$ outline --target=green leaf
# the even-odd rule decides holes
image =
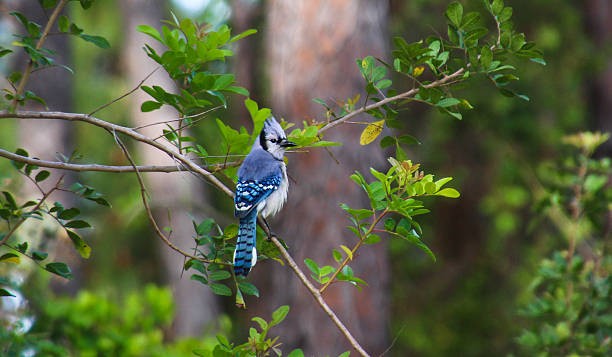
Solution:
[[[67,233],[73,244],[75,248],[83,258],[87,259],[90,257],[91,253],[91,248],[82,238],[82,237],[73,231],[70,230],[66,230]]]
[[[232,276],[231,275],[228,271],[224,270],[218,270],[210,272],[209,272],[208,276],[210,281],[218,281],[230,278]]]
[[[304,354],[302,350],[300,349],[294,349],[296,350],[292,350],[287,356],[288,357],[304,357]],[[347,355],[346,357],[348,357]]]
[[[148,35],[160,42],[163,42],[159,33],[158,30],[148,25],[138,25],[137,27],[137,31]]]
[[[69,228],[88,228],[92,226],[87,222],[82,220],[72,220],[74,221],[70,221],[64,224],[64,227]]]
[[[73,208],[75,207],[67,209],[61,211],[57,216],[60,219],[65,220],[69,220],[74,218],[80,214],[80,210],[77,208]]]
[[[35,181],[38,182],[44,181],[46,179],[50,176],[50,172],[46,170],[41,170],[40,173],[39,171],[35,177]]]
[[[0,262],[5,262],[9,263],[18,264],[20,261],[20,259],[18,255],[14,253],[6,253],[1,256],[0,257]]]
[[[397,141],[398,140],[394,137],[390,136],[385,136],[380,142],[380,144],[381,148],[385,148],[395,144]]]
[[[485,70],[488,70],[491,66],[491,64],[493,60],[493,53],[490,48],[486,45],[481,48],[480,58],[480,62],[482,66]]]
[[[257,31],[256,29],[248,29],[239,34],[232,37],[229,41],[229,43],[231,43],[237,41],[246,37],[254,34],[258,32]]]
[[[41,261],[47,258],[48,257],[48,253],[45,252],[33,251],[31,255],[33,260],[40,261]]]
[[[59,31],[64,33],[68,32],[70,24],[70,21],[67,16],[63,15],[61,15],[58,19],[58,27]]]
[[[304,262],[306,265],[311,271],[313,273],[316,275],[319,275],[319,271],[320,271],[318,264],[316,262],[309,258],[306,258],[305,257]]]
[[[249,282],[245,281],[240,281],[239,280],[238,285],[239,290],[248,295],[259,297],[259,292],[256,286],[253,284]]]
[[[452,188],[444,188],[435,193],[435,195],[440,196],[452,198],[457,198],[461,195],[460,194],[456,189]]]
[[[24,243],[17,244],[15,248],[19,251],[19,252],[24,253],[27,251],[28,247],[28,242],[22,242]],[[3,235],[2,236],[3,238]]]
[[[463,14],[463,7],[460,3],[456,2],[453,2],[448,6],[446,11],[445,14],[450,23],[456,28],[460,28],[461,26]]]
[[[15,297],[15,295],[14,295],[7,290],[2,288],[0,288],[0,296],[6,296]]]
[[[381,238],[376,234],[369,234],[364,241],[365,244],[375,244],[379,242],[380,242]]]
[[[339,263],[341,262],[343,258],[341,253],[338,250],[334,249],[333,248],[332,254],[335,261]]]
[[[144,112],[150,112],[158,109],[164,104],[154,101],[146,101],[142,103],[141,107],[141,111]]]
[[[263,331],[267,330],[269,328],[268,324],[263,318],[259,317],[255,316],[257,317],[253,317],[251,320],[257,323]]]
[[[272,320],[270,323],[270,327],[277,325],[283,321],[286,317],[289,312],[290,309],[288,305],[285,305],[281,306],[272,313]]]
[[[461,102],[459,99],[455,98],[443,98],[435,104],[437,106],[435,107],[446,108],[460,104]]]
[[[452,177],[447,177],[440,179],[436,181],[435,180],[436,190],[440,190],[444,185],[453,179]]]
[[[0,47],[0,58],[5,56],[13,52],[12,50],[5,48],[4,49],[1,45]]]
[[[94,35],[80,34],[79,37],[88,42],[92,43],[97,46],[101,48],[106,49],[110,48],[110,43],[103,37]]]
[[[231,289],[227,286],[222,284],[216,283],[210,283],[209,286],[214,294],[220,295],[223,296],[230,296],[233,294],[232,293]]]
[[[49,263],[45,265],[45,270],[62,277],[67,279],[71,279],[73,275],[72,274],[71,269],[65,263],[59,262],[52,262],[54,263]]]
[[[208,281],[204,276],[197,274],[192,274],[190,278],[191,280],[198,281],[205,285],[208,285]]]

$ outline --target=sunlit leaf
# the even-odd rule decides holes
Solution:
[[[384,127],[384,119],[376,122],[370,123],[365,128],[360,137],[360,145],[367,145],[375,140],[381,133]]]

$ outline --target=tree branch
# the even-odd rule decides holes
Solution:
[[[126,165],[122,166],[114,165],[90,164],[79,164],[57,161],[48,161],[24,156],[13,153],[0,148],[0,157],[4,157],[10,160],[24,163],[41,167],[80,172],[96,172],[119,173],[148,172],[170,173],[175,172],[184,172],[188,170],[180,165],[150,165],[130,166]],[[227,164],[218,164],[203,166],[200,167],[211,170],[213,172],[229,167],[237,166],[238,162],[232,162]]]
[[[199,174],[204,178],[223,192],[233,197],[233,192],[222,182],[209,171],[201,167],[183,155],[174,151],[171,147],[168,147],[144,135],[137,132],[130,128],[115,124],[84,114],[60,112],[47,112],[21,111],[13,113],[5,111],[0,111],[0,119],[12,118],[21,119],[47,119],[64,120],[78,122],[84,122],[105,129],[114,136],[116,132],[123,134],[135,140],[154,147],[170,156],[173,160],[177,161],[188,170]]]
[[[131,163],[137,178],[140,188],[141,196],[147,217],[152,225],[157,236],[169,247],[185,257],[206,262],[210,262],[210,261],[196,256],[184,251],[169,240],[169,239],[162,231],[154,218],[148,201],[146,188],[142,177],[133,159],[125,146],[117,136],[114,136],[116,142],[119,146],[127,159]]]
[[[371,110],[379,108],[385,105],[396,101],[414,96],[419,92],[420,88],[414,88],[406,92],[390,97],[389,97],[372,104],[360,108],[353,111],[338,119],[331,121],[320,129],[318,132],[321,133],[334,127],[358,115]],[[431,88],[446,85],[462,76],[465,72],[465,68],[460,68],[460,69],[449,75],[442,77],[442,78],[422,86],[424,88]]]

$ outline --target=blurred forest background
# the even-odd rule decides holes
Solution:
[[[523,64],[516,90],[529,96],[530,101],[494,95],[486,84],[468,86],[460,93],[475,106],[458,121],[420,104],[400,114],[403,130],[423,143],[408,147],[408,157],[440,176],[453,176],[461,198],[437,202],[422,222],[425,240],[438,257],[436,262],[411,245],[392,240],[366,252],[354,269],[364,273],[369,284],[360,291],[343,287],[330,291],[330,301],[369,351],[396,356],[491,356],[517,353],[516,339],[522,328],[522,318],[517,314],[539,260],[564,244],[553,224],[543,222],[535,212],[542,190],[540,179],[545,162],[565,156],[561,137],[586,129],[612,132],[612,4],[606,0],[508,0],[517,29],[542,48],[547,65]],[[46,99],[50,110],[87,113],[135,88],[155,68],[142,49],[146,37],[134,30],[140,23],[157,27],[173,13],[217,26],[227,22],[237,33],[252,27],[260,32],[240,42],[235,58],[226,66],[257,101],[291,123],[325,116],[324,109],[311,99],[343,100],[359,92],[362,85],[355,59],[367,55],[389,58],[391,36],[400,35],[410,42],[446,31],[443,13],[449,0],[341,1],[223,0],[193,1],[131,0],[97,0],[89,11],[70,6],[71,16],[89,32],[104,36],[112,46],[102,50],[76,39],[58,36],[50,39],[51,46],[62,50],[61,61],[75,69],[74,75],[58,67],[37,74],[35,92]],[[280,305],[289,304],[292,310],[283,325],[275,330],[287,351],[298,346],[313,355],[335,355],[349,349],[287,268],[267,260],[256,267],[250,276],[260,288],[261,297],[248,299],[249,309],[244,312],[181,273],[183,259],[154,238],[141,206],[139,187],[131,174],[83,173],[81,179],[105,194],[113,206],[111,210],[91,205],[82,209],[96,227],[85,235],[94,252],[87,262],[59,245],[56,252],[72,265],[76,277],[68,283],[36,269],[21,272],[23,303],[12,310],[3,300],[4,313],[32,317],[39,335],[50,339],[65,334],[81,335],[84,347],[105,344],[84,332],[92,326],[116,326],[115,333],[129,340],[133,321],[143,319],[151,334],[141,336],[141,345],[173,345],[172,354],[187,353],[219,332],[244,340],[250,316],[267,316]],[[288,205],[272,223],[274,230],[286,239],[298,264],[307,256],[329,256],[330,246],[340,244],[346,220],[337,203],[363,200],[343,183],[354,168],[384,167],[386,158],[381,148],[356,157],[350,150],[362,128],[342,129],[330,137],[346,143],[341,149],[290,155],[289,173],[293,180]],[[147,175],[159,219],[173,226],[175,237],[192,237],[191,219],[214,217],[221,225],[233,222],[231,202],[195,178],[178,174]],[[122,163],[122,154],[110,137],[99,135],[96,128],[62,123],[40,130],[34,122],[1,122],[0,139],[6,148],[28,147],[32,156],[52,158],[55,151],[69,154],[75,147],[87,162]],[[117,124],[136,126],[173,117],[172,111],[143,114],[138,109],[147,96],[141,90],[95,114]],[[10,43],[15,26],[7,12],[13,8],[41,20],[46,18],[36,0],[1,2],[0,42]],[[250,125],[240,98],[229,102],[230,113],[218,114],[238,125]],[[193,135],[203,141],[220,140],[212,122],[195,127]],[[464,7],[482,11],[482,0],[465,0]],[[10,179],[10,163],[1,161],[0,178]],[[164,164],[164,160],[139,151],[142,161]],[[610,140],[595,155],[601,157],[612,156]],[[146,83],[158,83],[167,80],[157,72]],[[81,327],[71,331],[61,330],[62,321]],[[1,71],[24,65],[2,61]]]

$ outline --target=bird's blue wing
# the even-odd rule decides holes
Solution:
[[[241,218],[246,217],[258,204],[264,200],[273,192],[278,188],[281,182],[281,176],[273,175],[260,180],[243,180],[239,179],[236,188],[235,196],[234,200],[235,204],[235,216]]]

